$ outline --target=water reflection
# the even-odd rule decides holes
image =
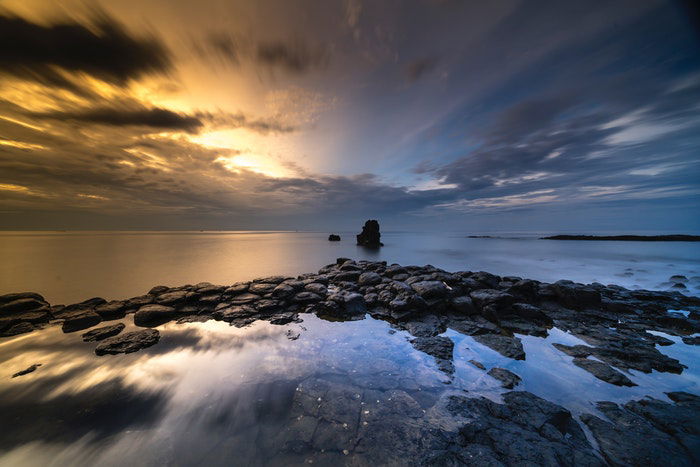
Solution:
[[[441,395],[457,392],[500,400],[501,384],[468,361],[474,359],[489,367],[508,368],[522,378],[521,388],[576,412],[595,412],[594,402],[601,400],[624,401],[649,394],[664,399],[663,390],[700,391],[696,350],[671,335],[674,344],[661,350],[689,366],[681,375],[630,372],[637,386],[629,389],[608,384],[570,363],[572,358],[552,348],[552,343],[583,344],[578,339],[554,327],[547,338],[520,335],[528,358],[522,362],[510,359],[449,328],[443,335],[455,341],[455,373],[451,377],[440,371],[433,357],[413,349],[408,332],[394,330],[388,323],[367,317],[363,321],[331,322],[304,313],[302,322],[277,327],[261,320],[241,329],[216,321],[160,325],[161,341],[156,345],[133,354],[97,357],[92,353],[96,343],[83,343],[79,334],[63,334],[58,326],[0,342],[0,412],[7,427],[0,431],[0,463],[11,465],[126,465],[198,464],[283,465],[312,461],[323,464],[368,460],[382,450],[410,449],[410,442],[418,446],[431,427],[444,426],[448,421],[436,415]],[[44,363],[36,372],[12,380],[9,375],[33,363]],[[131,331],[131,316],[122,320]]]

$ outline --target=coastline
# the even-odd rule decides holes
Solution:
[[[448,329],[473,337],[479,343],[512,360],[524,360],[528,356],[519,335],[542,337],[555,327],[584,341],[587,345],[554,345],[556,351],[573,358],[571,363],[593,375],[600,383],[623,387],[636,385],[633,372],[682,374],[684,363],[666,355],[656,348],[673,342],[648,330],[680,337],[687,345],[698,345],[694,334],[700,331],[700,299],[677,293],[627,289],[599,284],[578,284],[568,281],[546,283],[515,277],[500,277],[484,272],[447,272],[431,266],[405,266],[340,258],[335,263],[299,277],[270,277],[225,286],[206,283],[176,287],[155,286],[146,295],[108,302],[98,297],[67,306],[47,304],[39,294],[25,293],[0,296],[0,329],[5,337],[59,325],[68,334],[84,332],[85,347],[100,355],[130,353],[158,344],[160,332],[156,327],[171,320],[183,323],[216,319],[240,328],[261,320],[277,326],[301,321],[307,313],[332,321],[362,320],[368,314],[410,334],[413,348],[433,358],[438,369],[449,379],[455,370],[454,343],[442,335]],[[514,460],[502,451],[515,431],[528,434],[522,447],[531,453],[522,459],[533,461],[544,451],[556,457],[575,455],[593,464],[600,461],[581,430],[583,425],[593,434],[607,462],[659,462],[652,449],[640,450],[636,447],[642,438],[663,439],[664,448],[658,451],[678,463],[689,462],[693,454],[684,443],[695,435],[680,430],[680,437],[663,430],[663,426],[683,425],[681,413],[700,414],[700,397],[686,393],[669,393],[670,402],[653,400],[654,419],[644,411],[650,402],[634,401],[624,404],[600,402],[597,410],[620,422],[611,424],[594,414],[582,414],[577,421],[567,410],[527,392],[517,390],[520,376],[504,368],[490,368],[488,375],[501,381],[503,389],[517,389],[503,394],[503,403],[460,396],[449,396],[439,416],[447,420],[475,417],[481,422],[478,427],[462,422],[455,436],[418,431],[440,456],[468,456],[476,440],[490,435],[493,448],[483,460],[506,462]],[[551,424],[566,440],[556,439],[540,430],[541,425],[527,420],[544,411]],[[645,425],[643,432],[626,432],[623,424],[640,416]],[[125,326],[108,322],[131,316],[139,330],[121,333]],[[403,427],[407,421],[398,417],[389,423]],[[505,413],[504,418],[493,419],[493,410]],[[447,436],[451,441],[446,445],[439,444]],[[398,408],[393,417],[405,416]],[[27,374],[38,367],[17,372]]]

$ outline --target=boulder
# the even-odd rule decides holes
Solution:
[[[382,277],[375,272],[365,272],[360,275],[358,279],[358,285],[363,286],[370,286],[378,284],[382,282]]]
[[[4,303],[0,304],[0,316],[36,310],[48,306],[48,303],[44,301],[42,297],[37,294],[26,293],[22,294],[9,294],[9,296],[17,296],[21,297],[13,300],[7,301]],[[3,297],[9,297],[7,295]]]
[[[503,335],[493,334],[474,335],[473,337],[476,341],[488,347],[509,358],[520,360],[525,360],[525,353],[520,339],[516,337],[511,337]]]
[[[328,238],[328,241],[341,241],[341,237],[339,235],[335,234],[330,234]]]
[[[188,291],[186,290],[177,290],[175,291],[171,291],[160,294],[156,299],[156,303],[163,305],[172,305],[177,304],[183,302],[187,299]]]
[[[380,237],[381,237],[379,224],[377,220],[367,220],[364,225],[361,233],[356,236],[357,241],[357,245],[373,248],[379,247],[384,245],[380,242]]]
[[[437,299],[444,298],[448,294],[449,290],[443,282],[439,281],[418,281],[420,282],[415,282],[410,285],[412,289],[424,299]]]
[[[621,386],[637,386],[627,376],[611,367],[605,363],[598,361],[585,358],[574,358],[573,363],[583,369],[587,371],[599,379],[614,385]]]
[[[412,345],[415,349],[434,357],[439,369],[448,374],[454,373],[453,355],[454,343],[450,338],[442,336],[433,336],[431,337],[419,337],[410,341]]]
[[[471,315],[477,313],[472,300],[469,296],[459,296],[453,298],[450,302],[451,308],[461,314]]]
[[[101,316],[103,320],[111,320],[123,318],[125,315],[125,302],[121,301],[112,301],[95,307],[94,311]]]
[[[89,328],[101,322],[102,321],[102,317],[91,309],[79,309],[71,311],[62,314],[63,322],[62,329],[64,333],[69,333]]]
[[[553,290],[561,304],[568,307],[576,309],[597,308],[601,307],[601,297],[600,292],[589,286],[584,285],[565,280],[560,280],[551,285]]]
[[[272,292],[278,285],[274,283],[251,283],[248,289],[250,293],[261,296]]]
[[[118,334],[126,327],[123,323],[117,323],[117,324],[100,327],[87,332],[82,335],[83,342],[89,342],[100,341]]]
[[[135,352],[143,348],[149,347],[155,344],[159,341],[160,334],[158,330],[154,329],[145,329],[143,330],[135,331],[108,338],[100,343],[95,349],[95,354],[99,356],[108,354],[131,353]]]
[[[310,292],[311,292],[320,296],[325,296],[327,293],[327,287],[323,284],[315,282],[314,282],[307,284],[304,286],[304,290]]]
[[[294,293],[295,289],[287,284],[283,283],[276,286],[271,292],[273,297],[282,299],[290,296]]]
[[[134,314],[134,324],[145,327],[156,326],[164,323],[173,319],[175,315],[175,309],[169,306],[154,304],[150,304],[142,307]]]
[[[517,375],[506,369],[500,368],[493,368],[486,373],[496,379],[500,381],[502,387],[508,389],[512,389],[516,386],[521,382],[521,378]]]
[[[147,294],[156,296],[166,292],[169,290],[169,287],[163,285],[159,285],[152,288],[151,288]]]

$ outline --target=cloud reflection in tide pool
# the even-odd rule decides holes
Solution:
[[[95,344],[81,342],[80,333],[63,334],[58,326],[0,342],[0,411],[7,426],[0,433],[0,465],[146,465],[181,464],[218,465],[234,459],[243,464],[278,464],[276,436],[288,426],[295,393],[307,381],[320,378],[359,391],[402,389],[428,411],[444,392],[457,392],[499,400],[503,390],[498,382],[468,362],[472,358],[489,368],[497,366],[512,370],[524,380],[515,390],[527,390],[578,413],[595,411],[594,402],[605,399],[620,402],[649,395],[665,399],[662,391],[679,390],[700,393],[696,349],[669,335],[675,344],[660,349],[690,367],[680,375],[630,373],[638,387],[623,388],[604,383],[571,363],[571,358],[553,348],[551,343],[582,344],[577,338],[553,327],[548,338],[521,336],[527,356],[525,361],[512,360],[450,329],[445,334],[455,342],[455,375],[451,377],[439,371],[433,358],[412,348],[407,332],[394,330],[388,323],[368,317],[361,321],[331,322],[303,313],[303,322],[280,326],[261,321],[240,329],[217,321],[184,324],[170,323],[160,326],[161,342],[134,354],[96,357],[93,352]],[[34,363],[43,363],[34,373],[11,379],[11,374]],[[124,319],[128,332],[133,326],[131,316]]]

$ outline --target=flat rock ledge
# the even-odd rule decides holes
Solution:
[[[155,329],[144,329],[146,330],[133,331],[114,337],[109,338],[101,342],[95,349],[95,354],[99,356],[109,354],[132,353],[155,344],[159,341],[160,335],[159,331]]]
[[[40,294],[29,292],[0,296],[0,338],[34,331],[51,324],[60,324],[67,334],[132,314],[135,325],[151,329],[169,321],[188,322],[215,319],[241,327],[260,319],[281,325],[299,320],[299,313],[313,313],[322,319],[337,321],[362,319],[368,314],[412,335],[414,347],[434,358],[438,367],[448,375],[453,374],[453,342],[442,334],[448,329],[473,337],[476,342],[514,360],[525,360],[527,356],[518,335],[547,336],[553,326],[581,339],[586,344],[571,346],[555,343],[555,348],[572,358],[572,364],[611,384],[627,386],[635,384],[629,371],[682,373],[685,367],[681,362],[660,352],[656,346],[698,344],[695,334],[700,332],[700,298],[686,296],[678,292],[630,290],[615,285],[581,284],[565,280],[549,283],[509,276],[502,277],[481,271],[448,272],[432,266],[409,266],[338,258],[335,263],[323,267],[318,272],[292,277],[275,276],[227,285],[204,283],[176,287],[156,286],[143,295],[123,300],[107,301],[98,297],[68,305],[50,305]],[[158,341],[158,333],[116,335],[123,329],[118,324],[95,329],[82,335],[87,342],[100,341],[99,352],[110,353],[121,347],[132,352]],[[681,344],[648,332],[657,331],[684,338]],[[685,310],[687,314],[668,310]]]

